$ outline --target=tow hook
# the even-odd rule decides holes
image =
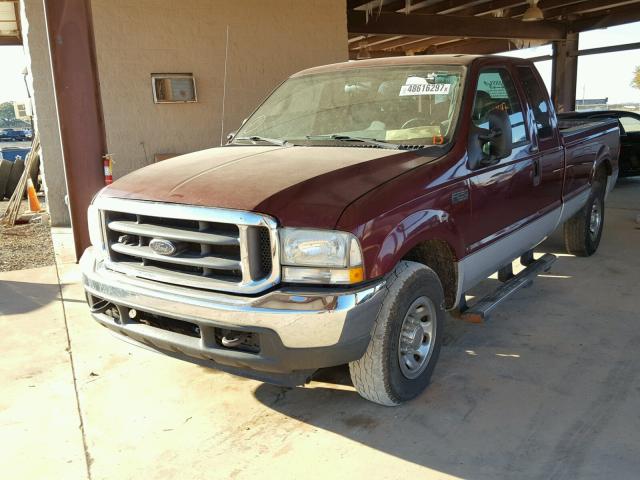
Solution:
[[[232,348],[238,346],[243,343],[246,339],[248,335],[246,333],[236,332],[230,332],[221,338],[221,342],[224,347]]]

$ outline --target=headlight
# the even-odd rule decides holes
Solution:
[[[355,236],[349,233],[336,231],[289,228],[285,228],[280,231],[281,245],[281,262],[283,266],[283,278],[284,282],[305,283],[346,284],[358,283],[363,280],[362,254],[358,241]]]
[[[100,210],[95,205],[91,204],[88,209],[87,216],[88,227],[91,244],[101,253],[104,251],[105,247],[103,239],[102,224],[102,220]]]

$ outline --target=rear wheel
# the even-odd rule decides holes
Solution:
[[[420,263],[403,261],[389,277],[387,285],[388,292],[376,320],[370,344],[362,358],[349,364],[351,379],[358,393],[365,398],[379,404],[390,406],[396,405],[413,398],[422,392],[428,384],[438,359],[440,350],[444,324],[444,298],[442,286],[434,271]]]
[[[589,256],[596,252],[599,245],[602,234],[604,221],[604,204],[606,177],[600,176],[593,181],[591,194],[587,203],[581,210],[564,224],[564,239],[567,252],[579,256]]]

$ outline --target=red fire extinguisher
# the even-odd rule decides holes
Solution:
[[[113,181],[113,163],[112,154],[107,154],[102,157],[103,159],[103,164],[105,181],[105,185],[110,185]]]

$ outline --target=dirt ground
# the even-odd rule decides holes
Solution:
[[[42,218],[42,223],[33,223],[15,226],[11,228],[0,226],[0,271],[8,271],[35,268],[54,264],[54,255],[48,218],[45,214]],[[8,205],[9,201],[0,201],[0,216],[2,216]],[[24,200],[21,212],[28,210],[28,202]]]

